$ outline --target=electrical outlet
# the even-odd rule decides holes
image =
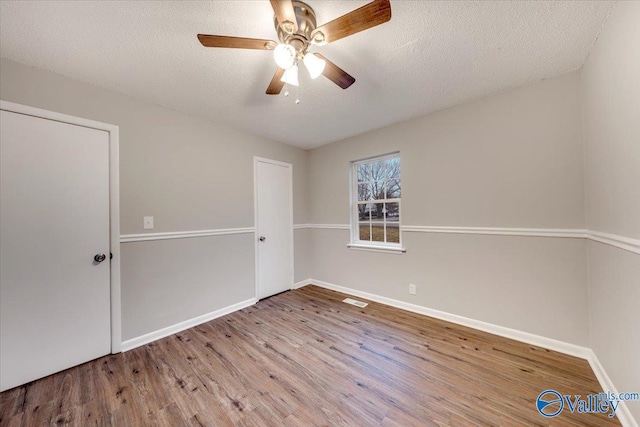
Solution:
[[[414,295],[416,295],[416,288],[415,284],[409,284],[409,294]]]
[[[143,229],[153,229],[154,227],[154,217],[150,216],[146,216],[144,217],[143,218]]]

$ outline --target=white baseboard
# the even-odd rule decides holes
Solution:
[[[394,307],[468,327],[530,344],[587,360],[592,368],[603,391],[611,391],[617,393],[617,391],[592,349],[537,335],[445,312],[405,302],[314,279],[307,279],[296,284],[296,289],[310,284],[347,294]],[[639,427],[624,401],[620,403],[616,413],[619,420],[624,427]]]
[[[201,324],[244,308],[251,306],[257,302],[257,298],[252,298],[193,318],[153,332],[134,338],[122,342],[120,351],[125,352],[157,340],[174,334]]]
[[[309,283],[325,288],[352,295],[412,312],[447,321],[453,323],[512,339],[584,359],[588,359],[591,350],[588,348],[510,328],[453,314],[438,310],[414,304],[381,296],[334,284],[318,280],[310,279]]]
[[[599,382],[604,391],[611,391],[617,394],[619,394],[613,383],[601,364],[593,350],[589,350],[590,353],[588,359],[587,359]],[[623,427],[638,427],[638,424],[632,415],[625,401],[621,401],[617,409],[616,414]]]
[[[294,285],[292,289],[298,289],[300,288],[314,283],[314,281],[313,280],[309,278],[296,283]]]

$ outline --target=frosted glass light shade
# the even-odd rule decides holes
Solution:
[[[285,70],[289,68],[294,64],[296,56],[296,52],[294,47],[288,44],[278,44],[274,50],[274,58],[277,65],[281,68]]]
[[[298,66],[295,64],[286,69],[284,74],[280,81],[282,81],[290,85],[297,86],[299,86],[298,73]]]
[[[307,53],[304,57],[303,62],[309,73],[312,79],[315,79],[321,75],[326,65],[326,61],[318,57],[312,53]]]

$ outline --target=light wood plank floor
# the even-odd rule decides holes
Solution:
[[[602,391],[586,361],[482,332],[374,303],[362,309],[341,302],[345,295],[312,286],[268,298],[251,307],[122,354],[107,356],[0,394],[0,425],[31,426],[56,424],[134,426],[138,425],[197,426],[300,426],[323,425],[374,426],[544,426],[548,425],[595,426],[620,425],[604,415],[570,414],[566,409],[558,418],[544,419],[535,409],[535,399],[541,391],[551,388],[566,394],[588,394]]]

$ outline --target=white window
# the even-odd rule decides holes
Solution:
[[[400,158],[399,153],[395,153],[373,158],[352,162],[351,178],[352,182],[351,197],[351,242],[350,247],[357,248],[402,251],[400,230],[401,192]]]

